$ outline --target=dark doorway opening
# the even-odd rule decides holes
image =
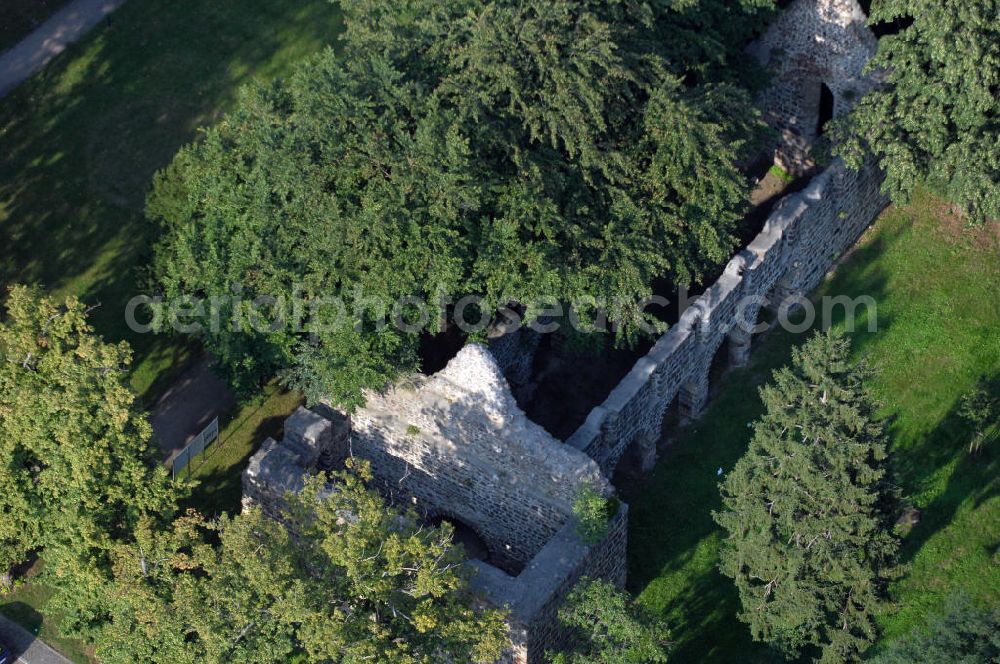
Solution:
[[[820,83],[820,96],[819,111],[816,132],[817,136],[822,136],[829,121],[833,119],[835,102],[832,90],[824,83]]]
[[[463,546],[467,558],[485,561],[490,561],[490,552],[485,542],[475,529],[459,519],[449,516],[437,516],[430,519],[431,526],[439,526],[445,522],[449,523],[453,529],[452,539],[455,544],[459,544]]]

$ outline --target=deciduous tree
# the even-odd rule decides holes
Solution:
[[[411,512],[400,513],[364,485],[365,467],[357,473],[341,472],[331,486],[314,477],[299,495],[288,495],[288,513],[278,522],[255,508],[210,522],[193,513],[178,519],[169,533],[141,527],[134,542],[117,550],[115,581],[109,594],[112,618],[99,636],[98,656],[107,664],[145,662],[259,663],[284,661],[296,654],[311,662],[423,664],[444,661],[489,663],[497,660],[508,641],[502,612],[481,606],[469,590],[461,550],[452,543],[450,530],[422,525]]]
[[[0,323],[0,572],[25,560],[29,552],[42,549],[53,575],[97,574],[108,569],[108,552],[117,540],[128,536],[143,517],[162,517],[172,512],[173,490],[162,467],[152,459],[151,429],[126,381],[132,354],[127,345],[104,343],[87,323],[87,307],[74,297],[56,300],[19,285],[10,288]],[[66,594],[89,592],[66,583]]]

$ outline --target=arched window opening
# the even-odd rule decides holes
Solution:
[[[824,134],[827,124],[834,118],[835,100],[832,90],[824,83],[820,83],[820,96],[819,111],[816,132],[819,137]]]

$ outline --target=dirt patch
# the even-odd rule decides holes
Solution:
[[[772,171],[769,170],[758,182],[751,195],[751,203],[752,207],[757,207],[764,203],[781,194],[789,184],[788,180],[779,176]]]
[[[957,206],[934,196],[926,195],[927,209],[939,222],[943,237],[955,243],[969,243],[978,250],[995,250],[1000,248],[1000,220],[991,220],[977,226],[969,227],[968,218],[961,213]],[[909,209],[911,209],[920,203],[912,203]]]

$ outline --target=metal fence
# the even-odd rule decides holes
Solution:
[[[205,429],[196,436],[172,461],[172,470],[174,479],[187,468],[188,476],[190,476],[190,463],[199,455],[204,455],[205,449],[219,438],[219,419],[217,416],[207,425]]]

